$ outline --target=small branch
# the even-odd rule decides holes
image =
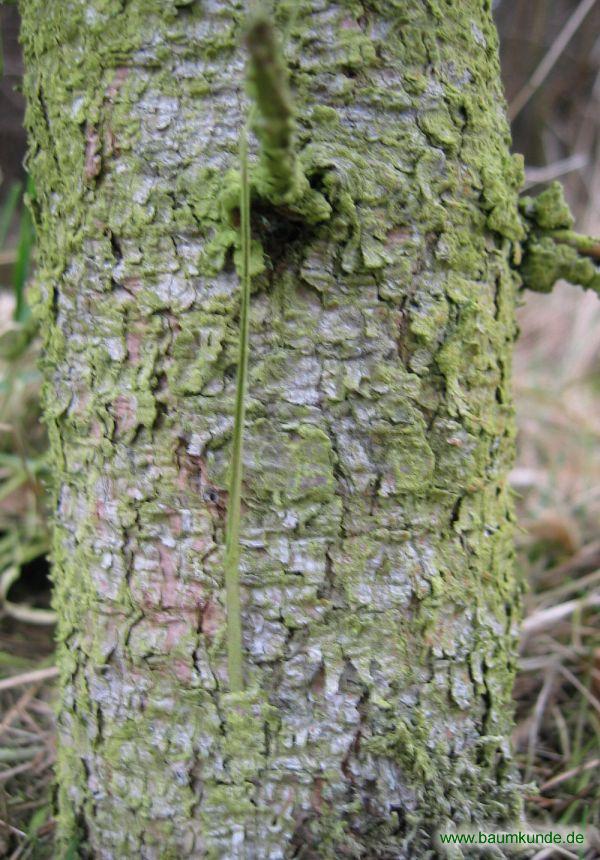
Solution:
[[[0,820],[0,827],[20,837],[25,838],[27,837],[27,833],[17,828],[11,824],[1,819]]]
[[[27,706],[29,702],[37,693],[39,689],[39,683],[29,687],[21,696],[18,700],[7,712],[0,723],[0,737],[12,724],[12,723],[21,713]]]
[[[586,699],[592,706],[599,715],[600,713],[600,700],[589,691],[569,669],[562,665],[558,665],[558,670]]]
[[[600,594],[591,594],[585,598],[572,600],[552,607],[535,612],[524,619],[521,629],[523,635],[530,635],[546,628],[551,627],[571,616],[576,610],[600,606]]]
[[[581,254],[596,260],[600,261],[600,239],[580,234],[570,230],[558,230],[552,232],[551,236],[556,242],[568,245],[574,248]]]
[[[58,676],[59,672],[58,667],[51,667],[44,669],[36,670],[0,680],[0,691],[13,688],[27,684],[41,682]]]
[[[572,228],[574,219],[564,198],[562,188],[558,182],[554,182],[536,198],[524,197],[519,204],[527,237],[523,245],[523,254],[518,266],[524,288],[540,292],[549,292],[557,281],[561,279],[594,291],[600,294],[600,240],[576,233]]]
[[[548,183],[568,173],[580,170],[589,164],[589,157],[583,153],[578,153],[544,166],[538,167],[525,167],[525,189],[529,188],[533,186]]]
[[[508,110],[509,119],[513,121],[519,114],[546,78],[570,41],[577,31],[595,4],[596,0],[582,0],[576,8],[529,80],[512,101]]]
[[[540,793],[544,793],[554,788],[560,784],[590,769],[596,769],[600,767],[600,758],[595,758],[580,765],[564,772],[552,778],[540,786]]]
[[[41,609],[33,607],[27,604],[18,604],[8,600],[7,597],[11,587],[19,578],[21,572],[19,566],[15,565],[6,569],[0,577],[0,610],[4,613],[20,621],[27,623],[43,625],[51,625],[56,623],[57,618],[56,613],[52,610]]]

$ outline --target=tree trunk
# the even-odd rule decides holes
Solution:
[[[45,343],[45,408],[55,480],[53,559],[61,683],[58,766],[60,839],[76,856],[102,858],[409,858],[430,856],[436,828],[514,820],[520,805],[508,744],[519,588],[513,575],[512,512],[507,476],[514,449],[510,370],[521,224],[515,207],[522,165],[510,156],[490,0],[279,0],[274,4],[297,111],[297,140],[303,171],[330,206],[330,217],[317,224],[255,196],[252,203],[257,274],[253,281],[243,507],[242,581],[246,692],[228,693],[223,570],[223,541],[237,357],[239,282],[233,258],[239,235],[223,200],[238,174],[238,135],[246,112],[242,9],[231,0],[21,0],[34,208],[39,236],[37,306]]]

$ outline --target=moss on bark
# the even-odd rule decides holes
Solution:
[[[516,201],[523,165],[511,155],[499,81],[496,37],[487,0],[278,1],[275,5],[297,111],[298,165],[328,218],[309,219],[254,189],[255,268],[245,466],[242,586],[248,693],[227,694],[222,537],[233,412],[238,303],[237,275],[230,256],[239,241],[230,185],[245,106],[242,9],[226,0],[69,0],[68,4],[21,0],[35,218],[40,238],[37,309],[45,340],[45,412],[51,438],[56,508],[53,555],[62,693],[58,763],[61,840],[76,843],[82,857],[428,857],[436,828],[469,823],[503,823],[519,813],[508,743],[518,592],[512,566],[512,510],[507,478],[515,447],[509,373],[518,277],[512,267],[525,234]]]

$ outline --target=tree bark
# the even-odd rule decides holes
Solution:
[[[515,202],[523,168],[510,150],[490,0],[279,0],[274,4],[297,109],[298,158],[313,188],[329,202],[330,216],[317,224],[255,195],[252,203],[256,269],[251,306],[251,350],[243,501],[242,589],[246,692],[228,693],[225,642],[223,547],[237,352],[239,281],[233,261],[239,233],[223,192],[238,174],[238,134],[246,113],[242,5],[231,0],[21,0],[30,152],[39,243],[36,305],[45,343],[45,412],[51,443],[55,505],[53,556],[61,693],[58,762],[60,849],[95,858],[408,858],[433,856],[435,829],[514,820],[520,806],[508,743],[519,587],[513,572],[512,509],[507,477],[514,449],[510,370],[521,224]]]

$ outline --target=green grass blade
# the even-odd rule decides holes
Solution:
[[[16,261],[13,268],[12,283],[15,299],[15,308],[13,317],[16,322],[25,322],[31,313],[25,297],[25,288],[29,274],[34,236],[34,229],[29,209],[25,206],[22,211]],[[32,181],[29,177],[27,184],[27,195],[33,195],[34,191]]]
[[[22,187],[21,182],[14,182],[11,186],[8,192],[7,197],[0,211],[0,248],[4,247],[13,218],[21,195]]]
[[[250,256],[250,200],[247,151],[247,128],[241,132],[240,146],[241,180],[240,200],[242,261],[238,367],[235,406],[228,514],[226,530],[225,571],[227,623],[227,646],[229,683],[231,692],[241,692],[243,688],[242,628],[239,574],[241,502],[243,443],[249,351]]]

